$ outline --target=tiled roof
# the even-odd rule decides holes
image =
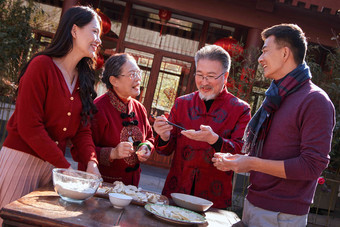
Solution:
[[[303,7],[307,9],[315,10],[315,9],[319,12],[327,12],[333,15],[339,14],[340,12],[340,0],[277,0],[281,3],[289,4],[290,5],[299,7]]]

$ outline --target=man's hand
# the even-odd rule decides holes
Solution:
[[[284,160],[269,160],[251,156],[246,155],[242,155],[236,154],[234,155],[222,153],[215,153],[212,159],[214,166],[218,169],[222,171],[227,171],[231,170],[237,173],[241,173],[253,171],[261,172],[267,174],[285,179],[286,179],[286,175],[285,171]]]
[[[100,177],[101,177],[101,175],[98,168],[97,163],[93,161],[89,161],[88,163],[86,172],[88,172],[96,175]]]
[[[201,125],[200,128],[201,129],[197,131],[193,130],[186,130],[181,131],[182,134],[188,138],[193,140],[205,142],[209,143],[210,145],[215,143],[218,140],[219,136],[214,132],[210,126]]]
[[[163,115],[156,117],[156,119],[154,123],[153,127],[156,133],[160,136],[163,141],[169,141],[170,137],[170,132],[173,128],[174,127],[170,125],[165,121],[167,121],[166,117]]]
[[[250,157],[246,155],[240,155],[238,154],[232,155],[229,153],[215,153],[213,158],[212,159],[213,165],[218,169],[222,171],[229,171],[231,170],[237,173],[239,173],[248,172],[252,170],[251,168],[252,160],[254,157]]]
[[[140,162],[145,162],[150,156],[151,155],[151,151],[149,149],[146,145],[142,145],[138,150],[136,153],[138,158]]]

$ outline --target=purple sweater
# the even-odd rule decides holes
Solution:
[[[302,215],[307,214],[315,192],[317,184],[317,179],[328,164],[332,137],[332,133],[335,123],[335,112],[334,107],[327,94],[321,89],[309,81],[302,86],[299,90],[287,97],[281,105],[278,111],[274,113],[273,120],[264,145],[261,158],[272,160],[284,160],[284,166],[287,179],[285,179],[254,171],[250,172],[250,183],[247,198],[252,204],[263,209],[297,215]]]

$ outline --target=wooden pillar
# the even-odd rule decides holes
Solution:
[[[185,94],[188,94],[197,90],[195,81],[194,74],[196,70],[196,67],[194,62],[193,61],[190,69],[189,75],[185,75],[188,76],[187,83],[186,87]]]
[[[193,75],[196,70],[196,66],[194,61],[193,64],[191,67],[189,75],[187,86],[185,93],[187,94],[192,92],[196,90],[196,86],[195,79]],[[204,21],[203,24],[201,32],[200,37],[198,48],[197,52],[200,49],[205,46],[208,32],[209,27],[210,23],[208,21]]]
[[[249,101],[252,90],[253,85],[256,72],[256,69],[258,64],[257,59],[259,56],[259,50],[261,50],[263,42],[261,38],[261,34],[262,30],[257,28],[251,28],[248,30],[248,34],[245,46],[246,53],[245,58],[246,60],[243,66],[241,79],[246,80],[248,84],[245,92],[245,98],[244,96],[245,101]]]
[[[257,28],[251,28],[248,30],[248,34],[246,43],[245,48],[247,49],[254,48],[258,47],[261,48],[262,44],[261,34],[262,30]]]
[[[209,26],[209,22],[205,21],[204,22],[202,28],[202,29],[199,42],[198,50],[205,46],[207,35]]]
[[[249,65],[253,65],[255,61],[256,62],[257,62],[257,58],[259,53],[258,50],[261,50],[263,42],[261,38],[261,34],[262,30],[260,29],[254,28],[250,28],[248,32],[248,34],[245,46],[246,54],[246,64]]]
[[[153,100],[155,91],[156,90],[157,82],[159,74],[159,70],[161,66],[162,60],[162,55],[155,53],[153,61],[152,66],[148,83],[147,88],[143,105],[144,105],[149,114],[151,113],[152,105]]]
[[[61,15],[62,18],[62,16],[67,10],[73,6],[77,5],[78,1],[79,0],[64,0],[63,3]]]
[[[123,51],[123,43],[126,35],[129,19],[130,14],[132,7],[132,3],[128,2],[126,4],[124,13],[122,21],[122,25],[121,27],[119,36],[116,48],[116,52],[119,53]]]

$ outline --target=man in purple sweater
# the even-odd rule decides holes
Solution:
[[[250,184],[244,205],[242,221],[249,226],[306,226],[309,208],[314,196],[318,178],[329,162],[329,155],[332,137],[332,133],[335,123],[335,112],[334,107],[326,93],[312,82],[309,68],[304,61],[307,47],[306,37],[299,26],[291,24],[281,24],[265,29],[261,34],[264,41],[261,55],[258,60],[264,70],[264,76],[273,80],[266,93],[266,98],[260,108],[249,123],[245,131],[243,151],[249,155],[235,155],[216,153],[212,161],[219,170],[226,171],[232,170],[236,172],[250,172]]]

